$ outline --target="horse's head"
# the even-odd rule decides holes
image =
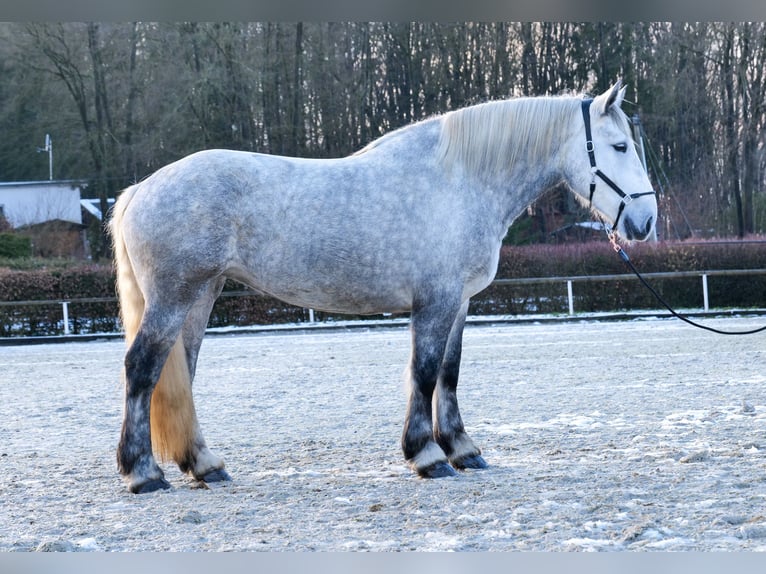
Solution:
[[[576,121],[577,126],[568,144],[570,183],[576,193],[610,225],[612,229],[628,240],[645,240],[652,234],[657,217],[656,195],[636,151],[626,116],[620,108],[626,90],[619,81],[612,88],[592,100],[583,100]]]

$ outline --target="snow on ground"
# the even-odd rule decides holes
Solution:
[[[572,551],[766,550],[766,335],[724,337],[694,329],[673,319],[620,322],[469,326],[466,331],[459,396],[465,425],[491,466],[433,482],[416,478],[405,465],[398,445],[407,401],[402,376],[410,349],[406,327],[244,335],[210,335],[203,344],[195,390],[198,411],[209,446],[225,458],[233,483],[204,490],[169,464],[163,465],[174,490],[137,496],[128,493],[116,471],[115,455],[123,406],[118,376],[124,349],[121,341],[0,347],[0,551],[268,550],[539,550]],[[759,319],[705,320],[719,328],[742,329],[757,326]]]

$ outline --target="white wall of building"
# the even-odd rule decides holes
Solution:
[[[5,217],[14,227],[18,227],[57,219],[82,224],[82,219],[80,201],[80,183],[68,181],[42,181],[38,182],[0,182],[0,206]]]

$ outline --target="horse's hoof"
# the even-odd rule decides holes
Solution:
[[[199,480],[206,483],[231,481],[232,480],[229,474],[223,469],[214,469],[209,472],[197,480]]]
[[[135,494],[144,494],[153,492],[159,490],[166,490],[171,488],[171,485],[163,478],[157,478],[159,479],[154,479],[139,485],[130,485],[130,491]]]
[[[416,470],[421,478],[440,478],[454,476],[458,473],[447,462],[441,461],[433,464],[425,468]]]
[[[483,469],[488,468],[488,464],[482,456],[478,455],[470,455],[450,462],[457,470],[474,469]]]

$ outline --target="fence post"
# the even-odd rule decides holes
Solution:
[[[68,301],[62,301],[63,320],[64,326],[64,335],[69,335],[70,333],[69,324]]]
[[[709,308],[708,289],[707,274],[702,274],[703,299],[703,307],[705,312],[708,312]]]
[[[568,301],[569,315],[574,315],[573,289],[573,284],[572,280],[567,280],[567,287]]]

